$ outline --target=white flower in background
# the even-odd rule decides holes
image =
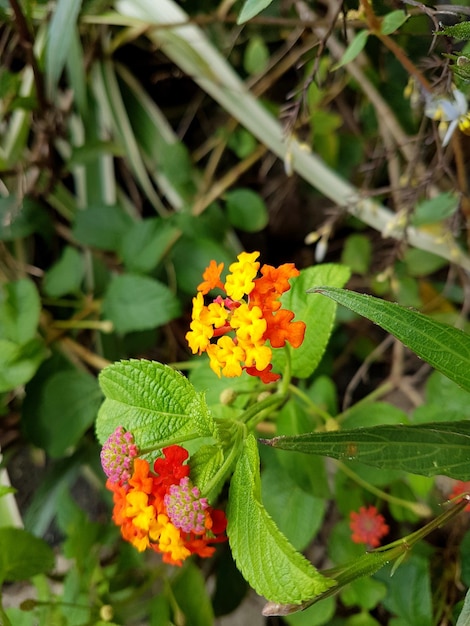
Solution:
[[[439,122],[439,133],[442,138],[443,135],[443,146],[445,147],[449,142],[453,133],[457,127],[465,134],[470,134],[470,115],[468,112],[468,104],[467,99],[464,93],[457,89],[453,89],[453,99],[449,97],[437,96],[433,94],[426,94],[425,115],[430,118]]]

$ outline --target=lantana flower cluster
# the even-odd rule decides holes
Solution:
[[[164,454],[153,462],[153,472],[147,460],[138,457],[138,450],[132,434],[119,426],[105,443],[101,453],[102,467],[108,478],[106,485],[113,493],[113,520],[120,528],[122,537],[136,547],[139,552],[149,549],[162,554],[164,562],[180,566],[185,559],[194,553],[202,557],[210,557],[215,551],[214,543],[225,541],[226,518],[223,511],[211,508],[206,498],[201,497],[199,489],[190,482],[190,466],[186,463],[189,456],[187,450],[177,444],[162,449]]]
[[[301,321],[293,321],[294,312],[281,307],[280,296],[290,289],[289,279],[300,275],[294,264],[288,263],[275,267],[265,264],[261,268],[257,260],[260,253],[255,251],[251,253],[242,252],[230,266],[224,284],[220,278],[225,264],[212,261],[203,274],[204,281],[197,287],[198,293],[193,300],[192,320],[186,338],[193,354],[207,352],[211,368],[218,376],[239,377],[244,369],[251,376],[257,376],[265,383],[274,382],[281,377],[272,371],[272,348],[283,348],[288,341],[295,349],[303,343],[306,325]],[[206,305],[203,297],[216,288],[223,293]]]

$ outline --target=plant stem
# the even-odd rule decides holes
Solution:
[[[346,465],[342,462],[336,461],[337,466],[348,476],[361,487],[380,498],[388,502],[408,509],[420,517],[428,517],[431,515],[431,511],[429,507],[421,503],[411,502],[387,493],[380,489],[368,483]]]
[[[289,387],[289,391],[294,395],[298,396],[302,401],[306,403],[311,410],[311,412],[320,417],[321,417],[324,422],[327,422],[332,419],[332,416],[326,411],[313,402],[309,396],[302,390],[295,385],[290,384]]]

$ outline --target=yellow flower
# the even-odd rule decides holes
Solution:
[[[254,279],[256,278],[260,263],[256,261],[260,253],[256,252],[250,253],[243,252],[237,256],[238,261],[230,265],[229,269],[231,273],[227,275],[224,287],[228,296],[234,300],[241,300],[244,295],[248,295],[254,287]]]
[[[237,338],[242,339],[250,338],[254,341],[260,340],[263,336],[267,327],[267,322],[263,317],[261,309],[257,306],[249,308],[248,304],[244,303],[234,310],[231,320],[231,327],[236,330],[236,334]]]
[[[257,370],[263,370],[268,366],[271,361],[272,356],[272,352],[271,348],[264,344],[263,340],[254,341],[249,337],[239,340],[238,344],[245,354],[245,363],[247,367],[255,366]]]
[[[236,377],[241,375],[242,371],[240,362],[244,361],[245,354],[242,348],[236,344],[231,337],[225,335],[220,338],[216,344],[212,344],[208,346],[207,350],[210,360],[210,366],[220,379],[222,369],[222,374],[227,377]]]
[[[223,327],[226,323],[228,318],[229,312],[222,303],[218,302],[212,302],[207,308],[207,316],[205,316],[205,320],[209,324],[213,325],[215,329]]]
[[[207,349],[210,344],[210,340],[213,336],[214,333],[213,328],[196,319],[191,322],[190,326],[191,330],[186,333],[185,337],[191,350],[192,350],[193,354],[199,353],[200,354]]]
[[[126,495],[126,500],[129,505],[124,512],[128,517],[133,518],[133,525],[147,532],[155,519],[154,507],[148,505],[148,495],[141,491],[132,491]]]

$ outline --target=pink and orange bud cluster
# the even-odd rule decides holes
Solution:
[[[281,307],[280,296],[290,289],[289,279],[299,275],[299,271],[290,263],[275,267],[264,264],[260,270],[259,252],[242,252],[231,266],[223,284],[220,278],[225,264],[212,261],[203,274],[204,281],[198,286],[198,294],[193,300],[192,320],[186,338],[193,354],[207,352],[212,370],[219,376],[233,377],[240,376],[243,370],[267,383],[278,380],[281,376],[271,372],[272,348],[282,348],[289,342],[295,349],[302,344],[305,332],[305,322],[293,321],[294,313]],[[220,289],[223,293],[206,306],[204,296],[214,289]]]
[[[122,537],[131,543],[140,551],[150,549],[162,554],[164,562],[180,566],[184,560],[192,554],[208,558],[216,550],[212,544],[225,541],[226,518],[222,511],[211,508],[205,498],[201,498],[199,489],[190,482],[190,467],[185,463],[190,455],[182,446],[174,445],[163,449],[163,456],[155,459],[152,471],[148,462],[137,456],[137,448],[131,447],[130,451],[117,447],[122,451],[121,462],[125,472],[116,470],[116,457],[107,452],[102,454],[103,468],[108,477],[106,485],[113,494],[113,520],[120,528]],[[135,446],[120,426],[110,437],[102,448],[107,451],[115,449],[117,443],[124,439],[131,446]],[[112,464],[107,460],[112,457]]]
[[[356,543],[363,543],[371,548],[375,548],[379,546],[382,538],[389,533],[389,527],[386,523],[384,517],[380,514],[375,506],[370,505],[369,507],[361,506],[358,512],[352,511],[350,514],[350,528],[352,532],[352,541]]]

